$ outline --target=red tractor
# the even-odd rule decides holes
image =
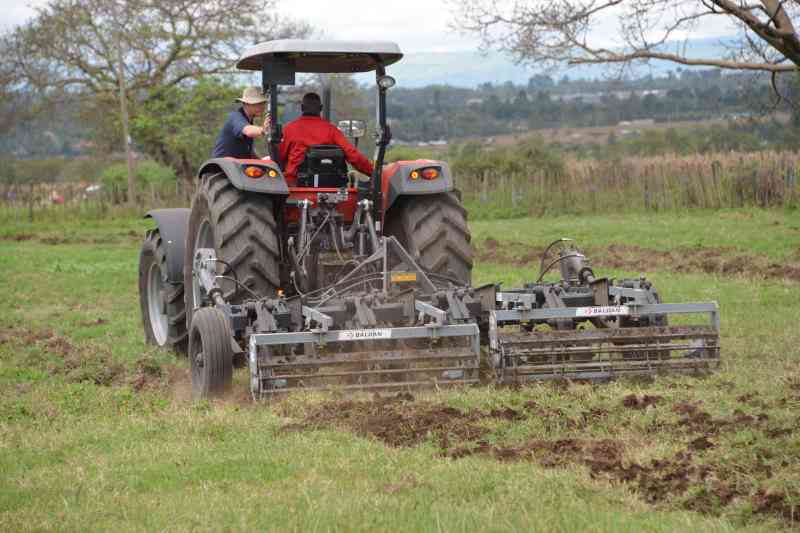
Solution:
[[[602,379],[664,371],[705,372],[719,362],[719,317],[716,303],[662,304],[660,295],[647,279],[615,280],[595,276],[584,254],[566,245],[553,261],[546,262],[552,243],[544,252],[537,281],[502,293],[496,285],[471,288],[472,252],[466,218],[447,163],[433,160],[401,161],[384,166],[384,155],[392,136],[386,118],[386,95],[395,82],[385,70],[403,56],[394,43],[279,40],[263,43],[248,50],[237,64],[240,69],[261,71],[271,119],[268,143],[270,158],[247,160],[224,158],[208,160],[201,168],[191,209],[163,209],[148,212],[158,226],[147,234],[140,256],[140,301],[146,337],[151,343],[189,353],[194,395],[201,398],[224,392],[231,383],[235,361],[248,366],[251,392],[256,400],[297,389],[401,389],[478,383],[481,341],[488,342],[489,363],[498,382],[513,383],[549,379]],[[277,123],[279,85],[294,85],[296,73],[376,73],[377,128],[373,176],[357,181],[349,175],[342,150],[336,146],[310,146],[297,179],[286,181],[278,155],[282,127]],[[668,315],[704,315],[707,324],[669,323]],[[542,278],[558,264],[561,280],[547,283]],[[364,125],[345,120],[348,131],[361,133]]]
[[[447,162],[428,160],[402,161],[384,165],[384,155],[392,137],[386,118],[386,95],[396,81],[386,74],[386,67],[403,58],[395,43],[282,40],[262,43],[246,51],[237,64],[238,69],[260,71],[271,120],[268,139],[269,159],[216,158],[202,164],[191,209],[163,209],[148,212],[159,227],[149,232],[142,249],[140,267],[140,300],[147,339],[156,344],[190,352],[196,393],[202,396],[225,387],[230,379],[230,362],[220,362],[220,375],[210,373],[209,345],[219,340],[220,360],[234,357],[255,332],[294,333],[316,329],[357,331],[377,327],[385,337],[388,326],[425,325],[443,317],[427,307],[441,290],[470,287],[472,252],[466,218]],[[294,84],[296,73],[355,73],[376,72],[377,114],[374,173],[369,180],[356,180],[348,171],[342,150],[336,146],[309,146],[302,172],[292,181],[285,179],[278,153],[282,126],[277,122],[279,87]],[[296,309],[290,320],[271,329],[258,322],[258,312],[249,304],[266,299]],[[397,294],[410,292],[426,296],[427,304],[397,303]],[[295,384],[283,378],[255,388],[259,394]],[[477,355],[471,348],[467,357],[456,360],[457,366],[477,367]],[[312,343],[302,342],[288,356],[309,355]],[[363,136],[363,123],[345,121],[354,137]],[[381,375],[381,369],[371,362],[364,375]],[[397,361],[391,360],[384,374],[397,374]],[[308,384],[315,368],[298,379]],[[467,327],[470,342],[476,331]],[[403,383],[405,379],[392,379],[391,385]],[[321,317],[312,311],[322,307]],[[205,273],[211,281],[203,285]]]

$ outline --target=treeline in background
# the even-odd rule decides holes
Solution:
[[[661,78],[647,77],[625,81],[552,79],[542,75],[532,77],[526,86],[505,83],[468,89],[443,86],[392,90],[388,112],[396,141],[387,155],[390,160],[428,158],[448,160],[473,217],[506,217],[558,212],[576,213],[644,209],[709,208],[748,206],[796,206],[798,194],[796,148],[800,142],[800,116],[789,105],[771,107],[768,81],[751,75],[687,70]],[[67,95],[61,104],[14,127],[0,140],[0,194],[17,220],[45,209],[78,209],[85,215],[105,216],[126,200],[127,167],[119,147],[119,122],[116,114],[105,112],[113,103]],[[224,78],[210,76],[195,82],[158,88],[132,106],[131,133],[135,148],[138,203],[143,206],[186,205],[191,197],[194,172],[210,153],[213,141],[242,86]],[[372,119],[373,91],[346,76],[326,79],[333,89],[332,119]],[[299,99],[305,90],[320,90],[321,80],[312,78],[281,96],[281,119],[284,123],[299,115]],[[40,106],[34,94],[17,94],[19,106]],[[368,155],[372,149],[369,134],[360,146]]]
[[[795,206],[797,195],[795,155],[800,137],[800,84],[794,75],[771,77],[763,74],[678,67],[655,76],[631,69],[627,78],[581,79],[539,71],[523,83],[497,81],[466,89],[439,83],[412,89],[400,76],[390,93],[388,111],[394,139],[388,160],[425,157],[448,160],[455,173],[457,184],[475,216],[515,216],[540,213],[740,206]],[[214,140],[244,85],[258,84],[258,76],[235,73],[234,62],[253,42],[318,36],[325,30],[281,14],[277,0],[209,0],[199,9],[186,9],[185,2],[133,0],[46,0],[25,23],[0,31],[0,203],[0,214],[19,219],[79,212],[83,216],[106,217],[124,208],[132,212],[162,205],[186,205],[191,197],[196,169],[209,157]],[[374,82],[362,85],[355,76],[299,76],[297,86],[281,90],[279,120],[285,123],[297,116],[303,92],[332,87],[332,120],[360,119],[368,122],[368,131],[359,148],[371,155],[375,97]],[[432,68],[428,78],[435,81],[446,76]],[[259,141],[258,152],[265,155],[265,144]]]
[[[713,209],[750,206],[796,208],[800,205],[798,174],[800,155],[795,151],[764,150],[748,152],[702,153],[688,155],[667,154],[598,159],[584,158],[549,148],[535,137],[519,144],[506,147],[486,147],[476,143],[461,144],[444,151],[406,148],[391,150],[389,160],[426,158],[446,159],[450,164],[465,203],[473,219],[518,217],[570,213],[577,214],[701,208]],[[99,172],[100,183],[87,186],[84,180],[31,180],[0,184],[4,207],[1,211],[4,219],[27,220],[44,217],[55,220],[67,213],[93,218],[102,218],[114,213],[134,214],[124,207],[125,163],[114,163],[94,172]],[[193,191],[192,181],[177,179],[171,168],[145,160],[136,165],[140,205],[150,208],[188,205]],[[30,172],[43,176],[62,165],[81,176],[92,169],[57,158],[23,162]]]

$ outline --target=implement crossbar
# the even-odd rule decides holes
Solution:
[[[287,332],[260,334],[254,334],[250,336],[250,346],[251,350],[258,346],[270,346],[315,343],[321,345],[337,342],[350,342],[370,340],[383,340],[390,339],[394,340],[411,339],[432,339],[454,337],[471,337],[473,341],[478,343],[473,345],[473,349],[479,350],[479,331],[477,324],[454,324],[456,325],[377,328],[373,330],[346,330]],[[370,331],[376,332],[374,336],[370,336]]]

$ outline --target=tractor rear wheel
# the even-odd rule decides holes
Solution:
[[[170,348],[181,354],[186,354],[188,341],[183,283],[172,283],[168,281],[165,247],[158,229],[148,231],[140,252],[139,273],[139,297],[146,342],[162,347]]]
[[[233,364],[232,336],[226,315],[219,308],[205,307],[196,312],[192,320],[189,336],[189,354],[191,369],[193,398],[198,399],[205,399],[211,397],[224,395],[231,387]]]
[[[198,190],[193,201],[190,215],[184,269],[185,300],[189,323],[200,302],[199,286],[193,277],[193,262],[196,248],[213,248],[217,258],[221,260],[219,271],[228,277],[234,278],[260,297],[272,297],[280,284],[280,248],[272,198],[266,195],[246,192],[235,188],[223,173],[201,176]],[[254,296],[230,281],[223,281],[224,297],[227,303],[236,304]]]
[[[452,279],[466,285],[471,284],[472,256],[471,237],[467,223],[467,213],[456,194],[452,193],[445,193],[432,195],[403,197],[387,214],[385,233],[395,236],[411,255],[426,270]]]

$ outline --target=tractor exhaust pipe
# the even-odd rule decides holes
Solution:
[[[378,91],[376,108],[378,128],[372,182],[372,217],[375,222],[378,235],[383,234],[382,219],[383,204],[382,197],[382,170],[386,149],[391,141],[391,131],[386,120],[386,94],[389,88],[394,85],[394,79],[386,75],[384,66],[380,62],[380,56],[374,56],[377,64],[376,73],[376,83]]]

